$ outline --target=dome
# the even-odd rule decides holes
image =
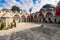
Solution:
[[[50,4],[47,4],[42,7],[43,8],[54,8],[54,6]]]
[[[60,8],[60,6],[56,6],[56,8]]]
[[[60,0],[57,4],[56,8],[60,8]]]
[[[44,10],[42,9],[41,7],[40,11]]]

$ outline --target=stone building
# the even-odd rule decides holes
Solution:
[[[49,22],[49,20],[53,20],[51,21],[54,22],[55,12],[55,7],[54,6],[50,4],[47,4],[43,6],[42,9],[42,14],[43,14],[46,21]]]
[[[3,9],[5,10],[0,10],[0,20],[5,23],[5,26],[8,27],[14,19],[16,23],[21,22],[54,22],[52,23],[57,22],[59,22],[60,20],[60,5],[57,5],[55,8],[55,6],[51,4],[47,4],[43,6],[40,11],[35,13],[29,14],[23,13],[25,12],[20,13],[11,11],[12,10]]]

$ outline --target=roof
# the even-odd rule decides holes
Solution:
[[[54,8],[54,6],[50,4],[47,4],[42,7],[43,8]]]
[[[60,8],[60,0],[57,4],[56,8]]]
[[[56,7],[56,8],[60,8],[60,5],[59,5],[57,6]]]
[[[3,14],[2,17],[12,17],[12,13],[6,12],[8,13]]]

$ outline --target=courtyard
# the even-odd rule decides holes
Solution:
[[[60,25],[55,23],[34,23],[36,22],[32,23],[28,22],[30,23],[25,22],[27,23],[22,22],[24,23],[17,23],[17,26],[18,27],[14,28],[7,30],[1,30],[0,33],[0,40],[60,40]]]
[[[29,1],[25,0],[1,0],[0,3],[0,40],[60,40],[60,0],[56,0],[58,1],[55,0],[51,0],[53,1],[49,0],[27,0]]]

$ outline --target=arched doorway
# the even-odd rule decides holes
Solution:
[[[35,22],[39,21],[37,19],[37,15],[34,15],[34,22]]]
[[[16,20],[14,21],[19,22],[20,20],[20,16],[18,15],[14,15],[13,20]]]
[[[48,22],[52,22],[53,15],[52,12],[48,12],[46,15],[46,17],[45,17]]]
[[[26,22],[26,18],[25,15],[22,15],[21,17],[21,21],[24,22]]]
[[[46,21],[45,20],[44,15],[42,13],[42,11],[41,11],[38,16],[39,17],[39,21],[42,22]]]
[[[30,16],[28,14],[27,18],[27,22],[30,22]]]
[[[30,13],[27,17],[28,22],[32,22],[33,20],[33,15],[31,14]]]
[[[48,12],[46,15],[46,17],[52,17],[53,16],[52,12]]]

